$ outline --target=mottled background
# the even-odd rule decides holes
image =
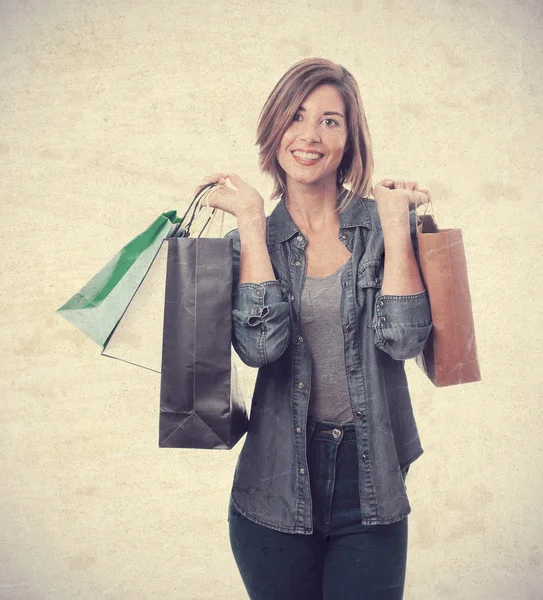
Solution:
[[[327,57],[349,68],[359,82],[373,139],[376,167],[374,183],[385,177],[418,181],[431,189],[439,225],[463,229],[483,382],[437,390],[410,360],[406,364],[425,454],[411,468],[407,482],[412,506],[405,600],[540,600],[543,596],[543,525],[541,347],[543,12],[541,0],[378,1],[266,0],[206,1],[0,0],[0,25],[1,361],[1,475],[0,598],[14,600],[162,599],[167,600],[247,599],[228,541],[227,502],[240,443],[233,451],[164,450],[157,447],[159,376],[99,355],[99,347],[54,312],[77,291],[126,243],[165,210],[185,207],[193,189],[204,176],[217,171],[235,171],[268,197],[272,182],[258,172],[255,132],[259,111],[276,81],[295,61],[312,56]]]

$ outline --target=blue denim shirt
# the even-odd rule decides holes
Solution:
[[[293,222],[282,198],[267,220],[267,246],[277,280],[260,283],[239,283],[240,245],[239,230],[230,231],[226,236],[233,239],[234,257],[233,345],[243,362],[259,369],[254,390],[248,432],[237,462],[231,494],[233,504],[248,519],[280,532],[312,534],[312,503],[306,451],[306,428],[311,382],[311,357],[300,322],[300,301],[306,273],[306,239]],[[340,239],[353,255],[342,273],[341,320],[343,326],[345,366],[357,440],[361,525],[388,524],[402,519],[411,512],[402,471],[423,453],[412,408],[403,362],[421,353],[432,328],[430,308],[426,291],[410,295],[382,295],[380,290],[384,271],[384,242],[376,202],[370,199],[356,197],[340,214]],[[413,247],[417,257],[416,214],[412,209],[409,215]]]

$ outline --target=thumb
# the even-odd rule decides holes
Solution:
[[[247,184],[237,175],[238,174],[232,173],[227,176],[230,181],[238,190]]]

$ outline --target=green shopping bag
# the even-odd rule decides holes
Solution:
[[[170,235],[176,235],[183,218],[179,217],[174,209],[163,213],[143,232],[127,244],[78,292],[59,308],[56,312],[79,329],[104,349],[109,337],[119,322],[156,256],[164,239]]]

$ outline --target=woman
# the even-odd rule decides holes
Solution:
[[[233,346],[246,365],[259,368],[251,409],[249,430],[236,467],[229,509],[230,540],[234,556],[251,600],[394,600],[403,598],[409,506],[404,479],[410,464],[422,454],[402,361],[420,354],[432,327],[428,299],[417,265],[414,201],[427,202],[430,193],[413,182],[383,180],[371,189],[373,165],[371,143],[358,86],[348,70],[327,60],[311,58],[293,65],[277,84],[263,107],[258,126],[261,171],[271,174],[276,186],[271,197],[282,199],[266,220],[262,195],[235,174],[218,173],[203,180],[217,183],[209,197],[209,204],[235,215],[238,228],[226,236],[233,238],[235,282],[233,317]]]

